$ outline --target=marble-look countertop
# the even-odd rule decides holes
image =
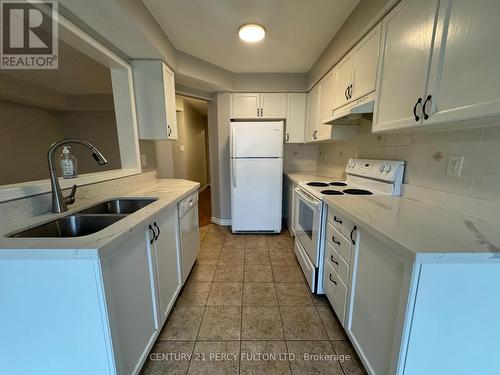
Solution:
[[[357,226],[365,230],[386,243],[391,247],[421,262],[429,261],[434,262],[461,261],[491,261],[500,262],[500,229],[497,223],[470,216],[454,211],[441,208],[418,200],[401,197],[376,196],[372,197],[340,196],[325,197],[324,201],[329,205],[329,209],[335,210],[351,219]]]
[[[138,230],[143,230],[147,223],[152,220],[153,216],[160,213],[198,189],[200,183],[178,179],[157,179],[135,186],[129,193],[116,195],[112,193],[108,195],[104,194],[97,200],[61,214],[50,213],[34,217],[22,223],[17,222],[15,227],[2,229],[0,236],[0,258],[22,257],[27,259],[44,257],[81,258],[92,258],[98,256],[100,251],[127,233],[132,233]],[[7,235],[22,231],[76,212],[111,198],[123,198],[125,197],[145,197],[158,198],[158,200],[118,221],[102,230],[90,235],[72,238],[9,238]]]
[[[317,174],[301,172],[288,172],[284,174],[288,178],[293,182],[297,184],[302,182],[313,181],[326,182],[330,182],[334,180],[338,180],[340,179],[334,177],[321,175]]]

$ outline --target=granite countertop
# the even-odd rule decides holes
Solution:
[[[67,211],[61,214],[49,213],[32,218],[22,223],[16,223],[16,228],[8,228],[0,233],[0,258],[19,257],[27,258],[36,257],[66,257],[90,258],[98,256],[99,251],[111,244],[123,235],[144,229],[143,227],[151,219],[153,215],[158,214],[198,189],[200,183],[177,179],[158,179],[137,186],[126,194],[103,195],[100,199]],[[8,238],[6,234],[17,232],[66,216],[103,201],[113,198],[120,198],[123,197],[147,197],[158,198],[158,200],[140,210],[129,215],[117,222],[100,231],[90,235],[72,238]]]
[[[372,197],[340,196],[342,197],[325,197],[324,201],[333,209],[347,216],[357,225],[394,248],[420,261],[440,262],[458,260],[463,261],[468,258],[472,260],[484,260],[500,262],[500,231],[497,223],[470,216],[454,211],[445,209],[417,200],[401,197],[376,196]]]

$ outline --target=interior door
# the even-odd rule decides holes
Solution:
[[[164,323],[179,292],[181,287],[181,264],[179,248],[177,206],[172,206],[165,212],[158,216],[154,226],[158,237],[154,244],[156,264],[156,271],[158,290],[160,317],[160,326]]]
[[[254,157],[282,157],[283,153],[283,121],[276,121],[274,122],[231,122],[230,127],[230,153],[231,157],[243,158]]]
[[[423,125],[439,123],[456,120],[462,120],[499,115],[500,109],[500,4],[499,0],[479,0],[475,1],[459,0],[442,0],[440,6],[436,41],[433,55],[427,95],[431,95],[426,112],[430,115],[428,119],[424,118]]]
[[[283,181],[282,158],[267,159],[254,158],[252,159],[231,159],[231,181],[232,185],[231,194],[232,227],[233,231],[281,231],[282,204],[282,185]]]
[[[260,99],[261,117],[268,119],[279,118],[277,119],[282,119],[286,118],[287,108],[287,93],[260,93]]]
[[[336,72],[335,75],[335,109],[343,106],[351,101],[349,94],[350,86],[353,82],[353,66],[354,60],[352,51],[343,58],[334,68]]]
[[[382,22],[382,54],[377,77],[377,96],[372,127],[373,131],[379,131],[409,127],[420,124],[422,120],[422,105],[417,102],[424,100],[429,69],[434,27],[437,16],[438,0],[421,1],[417,0],[402,0]],[[416,118],[414,114],[414,108],[417,114]]]
[[[381,31],[381,24],[379,23],[369,34],[365,36],[361,42],[354,48],[354,69],[353,78],[352,99],[355,100],[376,90],[376,79],[378,66]]]
[[[246,119],[257,118],[259,117],[260,97],[258,93],[232,93],[231,96],[231,117],[235,119]]]

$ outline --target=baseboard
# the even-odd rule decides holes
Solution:
[[[226,226],[230,226],[231,224],[231,219],[222,219],[214,217],[211,217],[212,224],[213,223],[219,225]]]

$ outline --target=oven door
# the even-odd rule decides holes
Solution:
[[[296,240],[300,242],[301,245],[306,252],[310,260],[317,268],[319,264],[319,251],[318,247],[319,239],[319,230],[321,207],[321,201],[299,188],[295,188],[296,196],[295,217],[294,221],[295,227]]]

